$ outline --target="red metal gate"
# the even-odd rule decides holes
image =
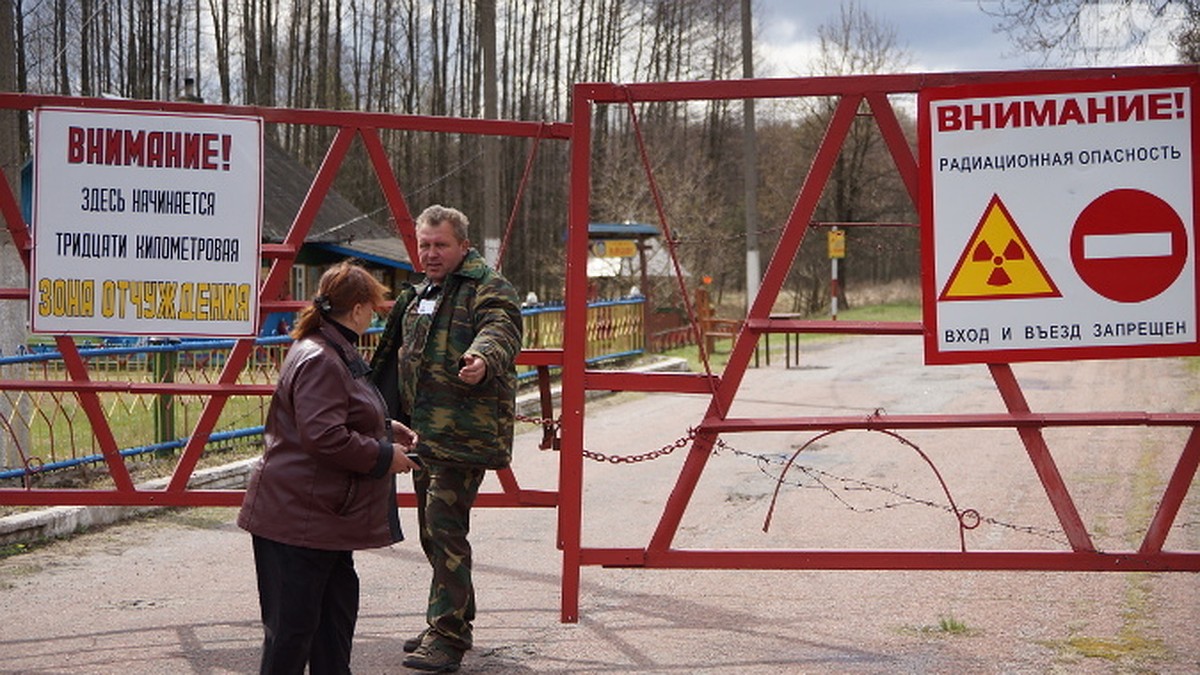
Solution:
[[[776,333],[828,333],[920,336],[926,328],[920,323],[879,323],[777,319],[770,316],[852,122],[867,104],[914,204],[918,202],[920,169],[888,96],[915,93],[926,87],[1006,82],[1129,77],[1165,74],[1196,76],[1196,67],[1145,68],[831,77],[793,79],[633,84],[578,84],[574,90],[570,231],[568,243],[567,315],[562,404],[562,463],[559,514],[563,556],[562,621],[577,621],[580,572],[583,565],[650,568],[995,570],[1154,571],[1200,571],[1200,551],[1164,551],[1164,543],[1200,463],[1200,413],[1106,412],[1043,414],[1032,411],[1008,363],[987,366],[1008,412],[991,414],[891,415],[882,413],[861,417],[800,417],[736,418],[728,415],[761,336]],[[585,285],[586,238],[591,186],[591,132],[586,125],[596,104],[627,105],[637,133],[636,104],[701,100],[794,98],[827,97],[838,102],[753,302],[722,374],[639,374],[589,371],[583,361]],[[955,428],[1016,429],[1069,543],[1070,551],[991,551],[889,550],[692,550],[673,547],[679,525],[720,436],[747,432],[939,429]],[[690,393],[710,396],[707,414],[697,424],[687,457],[650,541],[642,548],[588,547],[581,540],[583,481],[584,400],[587,390]],[[1043,428],[1090,426],[1176,426],[1192,429],[1140,546],[1134,551],[1097,551],[1044,439]],[[645,168],[652,196],[658,193],[648,161]],[[660,224],[670,239],[669,226],[660,207]]]
[[[1008,364],[987,366],[1008,412],[992,414],[742,418],[728,416],[761,335],[822,332],[879,335],[921,335],[923,324],[773,319],[769,313],[802,241],[850,125],[865,101],[880,130],[911,198],[918,199],[919,167],[888,96],[913,93],[930,86],[1011,81],[1196,74],[1190,67],[1022,72],[957,73],[619,85],[582,83],[574,88],[573,125],[351,113],[0,94],[0,108],[26,110],[46,106],[260,115],[265,121],[327,126],[338,130],[284,244],[264,247],[263,256],[275,260],[259,291],[262,312],[291,309],[297,305],[274,300],[354,137],[362,138],[397,226],[415,260],[412,218],[377,133],[380,128],[570,140],[572,154],[564,349],[523,352],[521,364],[563,368],[560,480],[557,492],[522,490],[511,472],[501,472],[502,494],[480,495],[481,506],[557,506],[563,565],[561,619],[570,622],[578,620],[581,568],[587,566],[667,568],[1174,571],[1200,571],[1200,551],[1164,551],[1165,541],[1200,463],[1200,413],[1038,413],[1032,410]],[[592,154],[590,122],[595,104],[637,105],[648,101],[829,97],[838,103],[764,276],[763,284],[736,337],[723,374],[644,374],[589,369],[587,365],[587,256]],[[672,546],[680,522],[720,435],[757,431],[905,430],[957,428],[1016,429],[1071,546],[1063,551],[1009,551],[687,550]],[[642,548],[589,547],[582,542],[583,450],[586,395],[591,390],[688,393],[709,396],[708,412],[698,422],[683,466],[650,541]],[[1179,426],[1191,430],[1140,547],[1132,551],[1098,552],[1058,470],[1042,432],[1045,428],[1101,426]],[[71,337],[56,338],[70,378],[65,382],[0,381],[0,389],[67,392],[79,398],[96,433],[115,486],[114,490],[0,489],[0,504],[239,505],[240,490],[189,490],[186,486],[225,401],[234,394],[270,395],[270,385],[238,385],[237,377],[253,348],[253,340],[237,340],[217,382],[198,387],[211,397],[191,434],[168,487],[160,492],[136,489],[122,460],[99,402],[100,392],[117,391],[151,394],[196,392],[197,385],[92,381]],[[0,210],[28,267],[31,240],[8,183],[0,186]],[[0,288],[0,299],[28,300],[29,288]]]
[[[273,385],[238,383],[238,378],[255,348],[254,338],[235,340],[215,383],[102,381],[93,379],[74,339],[66,335],[54,337],[69,379],[62,381],[0,380],[0,390],[53,392],[77,396],[94,433],[115,489],[0,488],[0,504],[29,505],[237,506],[241,504],[243,490],[191,489],[187,488],[202,453],[230,396],[271,396]],[[259,306],[264,316],[275,311],[293,311],[307,303],[278,300],[298,252],[356,137],[366,150],[393,220],[412,260],[417,260],[413,219],[380,137],[380,130],[394,130],[534,138],[531,162],[540,139],[568,139],[570,126],[559,123],[539,123],[354,112],[284,109],[152,101],[95,99],[0,93],[0,109],[31,110],[40,107],[226,114],[262,117],[265,122],[307,125],[335,129],[330,147],[282,244],[263,244],[262,257],[273,261],[259,288]],[[165,490],[139,489],[133,482],[99,398],[105,392],[153,395],[197,394],[208,397]],[[502,492],[480,494],[479,503],[485,506],[555,506],[556,492],[522,489],[511,469],[498,472]],[[32,247],[29,230],[7,180],[0,183],[0,211],[28,272]],[[561,350],[526,350],[518,362],[532,366],[559,365]],[[30,288],[2,288],[0,300],[30,300]],[[401,504],[415,505],[412,493],[399,495]]]

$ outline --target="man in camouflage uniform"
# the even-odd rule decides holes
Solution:
[[[373,378],[387,400],[391,413],[417,433],[424,470],[414,473],[420,541],[432,568],[426,627],[418,636],[406,641],[404,666],[430,672],[457,671],[463,652],[472,647],[472,624],[476,609],[471,573],[471,548],[467,539],[470,511],[487,469],[507,468],[511,460],[516,388],[515,358],[520,349],[522,324],[518,296],[512,285],[490,267],[468,241],[466,216],[457,210],[435,204],[424,211],[415,222],[419,259],[426,276],[425,282],[401,290],[372,361]]]

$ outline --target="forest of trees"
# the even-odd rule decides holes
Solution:
[[[486,47],[494,39],[496,59],[496,117],[515,120],[570,121],[572,84],[742,78],[741,0],[35,0],[13,1],[17,89],[35,93],[176,100],[190,78],[205,102],[484,118]],[[639,107],[638,115],[685,268],[713,276],[716,294],[744,288],[743,138],[741,101]],[[511,238],[503,269],[520,289],[550,300],[561,293],[567,204],[568,148],[562,142],[542,142]],[[383,138],[409,204],[415,211],[434,201],[460,206],[480,226],[484,195],[484,141],[476,137],[393,131]],[[832,108],[827,101],[811,101],[769,109],[757,122],[759,245],[768,258]],[[863,117],[856,125],[817,215],[820,221],[915,222],[915,214],[871,119]],[[658,222],[625,108],[598,109],[594,120],[593,220]],[[813,66],[824,75],[899,71],[908,65],[890,29],[850,3],[834,23],[821,29],[822,62]],[[845,278],[849,286],[916,278],[919,269],[913,228],[851,231]],[[806,245],[788,286],[797,293],[795,311],[815,310],[828,300],[828,268],[823,235]],[[359,148],[338,177],[337,189],[367,214],[387,218],[376,180]],[[507,221],[533,140],[504,139],[499,154],[500,217]],[[283,125],[270,131],[298,159],[314,167],[328,147],[333,129]],[[28,126],[22,126],[22,153],[28,156]]]

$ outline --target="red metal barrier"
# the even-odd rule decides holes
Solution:
[[[240,490],[187,489],[188,483],[228,398],[234,395],[270,396],[273,386],[238,383],[238,378],[254,349],[254,339],[236,339],[216,382],[206,384],[186,383],[136,383],[92,380],[73,337],[55,337],[69,378],[66,382],[0,380],[0,389],[74,393],[85,411],[114,484],[113,490],[61,489],[0,489],[0,504],[27,505],[95,505],[238,506],[243,496]],[[259,289],[261,313],[294,309],[298,303],[277,300],[296,257],[355,137],[362,140],[388,206],[412,260],[418,260],[413,219],[379,135],[381,129],[553,139],[569,139],[569,124],[543,123],[352,112],[251,107],[154,101],[118,100],[0,93],[0,109],[27,110],[48,106],[94,110],[158,111],[258,116],[266,122],[327,126],[337,131],[283,243],[262,246],[263,258],[274,260]],[[113,391],[149,394],[196,394],[209,396],[165,490],[138,490],[129,475],[98,394]],[[511,470],[499,472],[503,492],[480,495],[478,504],[485,506],[555,506],[556,492],[522,490]],[[28,271],[32,247],[29,231],[7,180],[0,182],[0,211]],[[519,362],[529,365],[560,364],[561,353],[524,353]],[[29,288],[2,288],[0,299],[29,300]],[[414,505],[412,494],[401,494],[401,503]]]
[[[1200,413],[1037,413],[1031,410],[1008,364],[993,364],[988,367],[1007,413],[948,415],[873,415],[865,418],[823,417],[736,418],[728,416],[761,334],[813,332],[917,336],[925,330],[921,323],[873,324],[842,321],[818,323],[770,316],[851,124],[865,102],[876,121],[910,197],[917,203],[920,179],[918,163],[887,96],[917,93],[922,87],[1029,80],[1112,78],[1166,74],[1196,74],[1192,67],[891,75],[741,81],[634,84],[579,84],[574,87],[573,125],[454,119],[358,113],[48,97],[0,94],[0,108],[29,109],[43,105],[261,115],[266,121],[330,126],[339,130],[284,244],[264,248],[264,255],[275,260],[260,290],[262,312],[283,306],[274,299],[354,136],[362,137],[394,218],[414,258],[411,218],[376,131],[380,128],[570,139],[572,163],[563,350],[526,351],[520,359],[524,365],[561,367],[563,375],[559,485],[557,492],[522,491],[511,473],[501,473],[502,494],[480,495],[481,506],[557,506],[563,564],[561,620],[578,621],[581,568],[592,565],[659,568],[995,570],[1200,571],[1200,551],[1163,551],[1164,543],[1200,463]],[[647,374],[590,370],[587,365],[587,256],[592,154],[590,122],[595,105],[714,99],[829,97],[839,102],[796,199],[758,293],[733,344],[722,374]],[[996,551],[691,550],[672,547],[678,528],[720,434],[752,431],[948,429],[999,428],[1016,430],[1069,542],[1070,551]],[[707,413],[698,422],[687,456],[651,539],[641,548],[586,547],[582,540],[585,401],[589,390],[690,393],[710,396]],[[1062,480],[1042,433],[1048,427],[1114,426],[1174,426],[1192,429],[1143,540],[1137,551],[1098,552]],[[71,378],[66,384],[0,381],[3,389],[53,387],[77,394],[86,408],[117,488],[108,491],[0,490],[0,504],[73,504],[238,505],[241,492],[189,490],[185,487],[225,400],[234,393],[268,395],[270,386],[239,386],[235,381],[253,346],[249,339],[237,342],[218,381],[201,389],[211,396],[165,492],[136,490],[118,454],[97,398],[98,392],[120,388],[156,393],[180,392],[184,385],[92,382],[71,338],[57,339]],[[30,239],[8,184],[0,187],[0,210],[28,266]],[[0,289],[0,299],[28,299],[28,288]]]
[[[598,83],[576,85],[573,98],[572,199],[569,220],[566,336],[562,404],[562,458],[559,517],[563,564],[562,621],[577,621],[581,567],[589,565],[656,568],[1013,570],[1142,571],[1200,571],[1200,551],[1164,552],[1163,544],[1200,463],[1200,413],[1089,413],[1039,414],[1031,411],[1008,363],[988,366],[1008,413],[964,415],[873,415],[866,418],[828,417],[790,417],[740,419],[727,416],[761,335],[773,333],[923,334],[925,327],[920,323],[872,324],[771,318],[771,314],[854,118],[866,103],[914,204],[919,203],[919,166],[888,97],[894,94],[914,94],[925,87],[1024,81],[1138,77],[1165,74],[1196,76],[1195,67],[1153,67],[1149,68],[886,75],[712,82],[684,82],[618,85]],[[593,119],[594,105],[725,99],[770,99],[826,96],[838,102],[753,302],[722,374],[656,376],[631,373],[597,373],[586,370],[582,352],[585,343],[583,307],[586,299],[586,230],[590,214],[591,132],[584,122]],[[1011,551],[691,550],[672,547],[678,528],[720,434],[740,432],[851,429],[948,429],[965,427],[1016,429],[1071,546],[1069,551]],[[642,549],[587,547],[581,539],[583,480],[584,400],[589,389],[712,393],[707,414],[698,422],[691,447],[650,541]],[[1137,551],[1097,552],[1041,434],[1046,427],[1087,426],[1178,426],[1192,429],[1144,539]],[[654,194],[653,176],[647,163],[646,173]]]

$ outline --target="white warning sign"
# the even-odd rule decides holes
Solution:
[[[1196,204],[1194,195],[1197,76],[1161,76],[975,85],[924,90],[920,95],[921,206],[926,359],[930,363],[1001,362],[1200,354],[1197,326]]]
[[[262,122],[260,118],[51,108],[36,110],[31,295],[31,330],[36,333],[55,333],[244,337],[256,334],[262,203]]]

